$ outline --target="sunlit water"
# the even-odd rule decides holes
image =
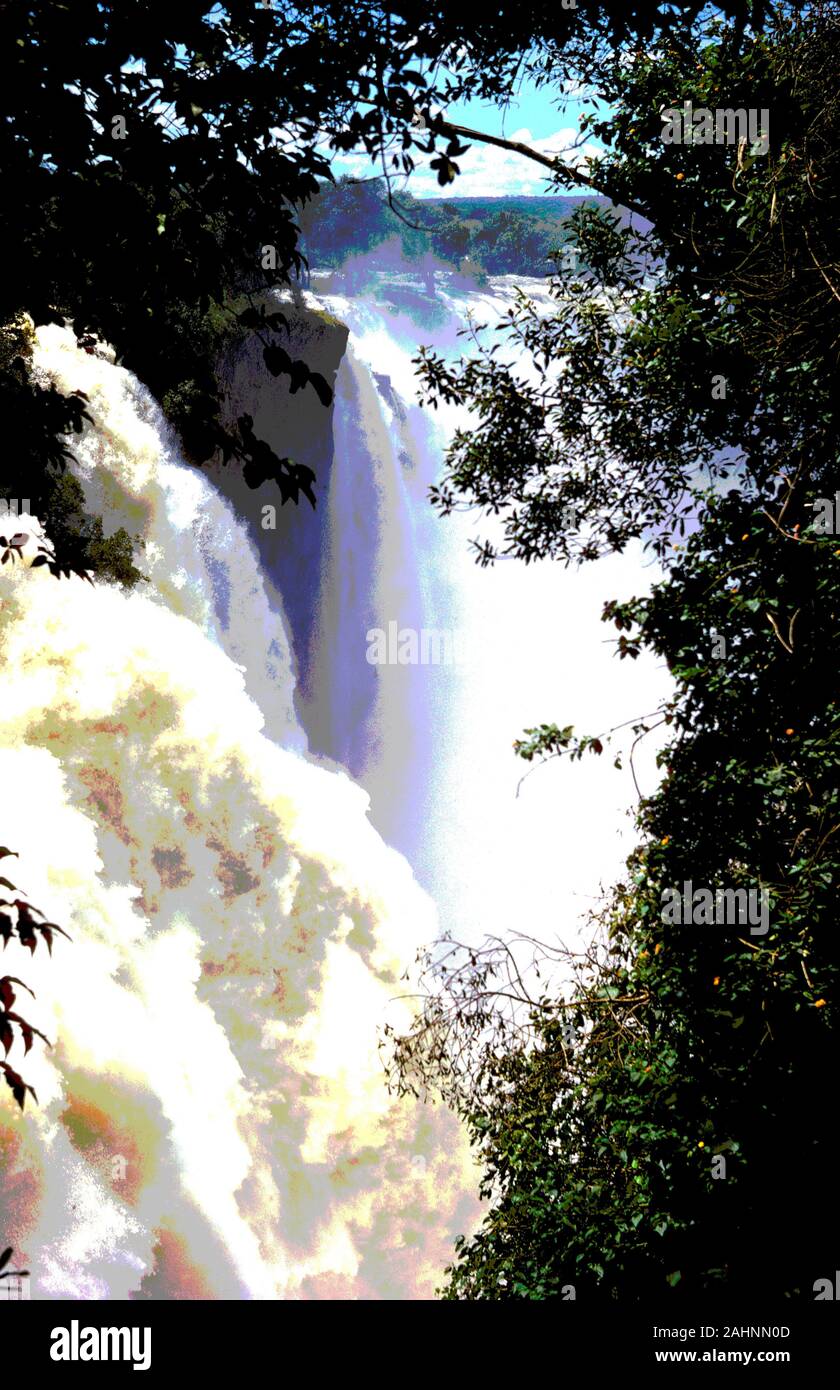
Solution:
[[[0,840],[21,853],[0,868],[73,935],[52,956],[8,948],[5,967],[37,992],[19,1007],[56,1045],[24,1056],[18,1040],[10,1054],[40,1099],[20,1116],[7,1089],[0,1092],[0,1233],[31,1270],[38,1298],[431,1297],[458,1234],[475,1219],[464,1140],[445,1113],[389,1098],[377,1052],[377,1028],[409,1018],[401,976],[417,949],[447,927],[470,939],[514,929],[573,943],[602,883],[612,882],[632,841],[633,784],[609,760],[552,764],[527,778],[510,745],[526,726],[554,720],[594,733],[656,707],[665,676],[643,661],[619,669],[599,614],[604,600],[644,590],[653,576],[639,551],[575,572],[552,565],[476,567],[466,542],[481,529],[474,517],[438,518],[426,500],[458,415],[420,408],[412,359],[422,341],[456,354],[468,310],[493,323],[511,301],[512,285],[502,282],[471,294],[442,284],[436,303],[389,304],[385,296],[319,299],[352,330],[335,391],[334,452],[320,570],[297,581],[318,586],[317,619],[306,650],[296,650],[282,600],[257,556],[254,533],[200,472],[183,466],[155,402],[131,375],[56,326],[39,330],[35,362],[42,380],[87,393],[94,423],[73,446],[91,506],[144,539],[137,561],[150,580],[130,594],[9,564],[0,573],[0,769],[6,809]],[[452,633],[466,651],[455,665],[371,665],[368,632],[390,625]],[[650,756],[637,769],[644,789],[655,779]],[[551,308],[544,286],[532,286],[544,310]]]

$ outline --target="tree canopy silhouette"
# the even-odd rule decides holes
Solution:
[[[834,75],[840,6],[773,6],[765,32],[745,35],[716,15],[676,28],[662,47],[607,57],[598,85],[614,108],[593,124],[606,149],[595,171],[646,215],[639,227],[587,210],[572,221],[580,268],[557,273],[554,312],[541,316],[524,294],[491,346],[456,367],[427,352],[420,363],[429,396],[472,409],[473,423],[454,438],[437,505],[503,519],[503,555],[584,562],[641,540],[661,566],[649,596],[604,606],[620,660],[649,653],[672,672],[674,695],[632,725],[634,744],[656,725],[665,736],[659,789],[638,801],[638,847],[594,922],[593,946],[581,955],[524,939],[427,955],[420,1018],[408,1035],[391,1040],[392,1081],[402,1089],[440,1091],[468,1122],[482,1164],[489,1211],[480,1232],[460,1242],[445,1296],[458,1299],[684,1299],[806,1298],[834,1267],[839,1232],[833,1107],[827,1102],[825,1063],[837,1050],[840,717],[836,695],[840,602],[835,496],[840,448],[840,267],[838,179],[840,108]],[[768,109],[770,145],[661,141],[662,111],[689,100],[696,109]],[[767,894],[767,931],[666,915],[662,902],[686,886]],[[525,762],[602,753],[619,736],[600,730],[581,736],[559,720],[525,730],[515,747]],[[498,548],[477,537],[478,560],[493,564]]]
[[[333,0],[316,6],[273,0],[269,3],[144,0],[129,7],[111,0],[85,0],[40,6],[9,0],[0,9],[0,162],[5,174],[0,223],[8,272],[0,289],[0,325],[69,320],[85,344],[104,337],[160,401],[191,459],[199,464],[216,452],[245,462],[254,450],[241,431],[221,429],[213,364],[226,336],[248,331],[262,335],[270,371],[327,399],[328,385],[282,349],[283,323],[255,321],[254,290],[293,284],[301,267],[297,211],[329,175],[332,155],[361,147],[380,161],[384,171],[411,171],[414,147],[435,152],[443,182],[456,175],[460,140],[413,125],[418,107],[428,111],[468,95],[505,103],[526,70],[542,81],[566,63],[567,50],[594,51],[600,43],[668,31],[669,7],[621,0],[578,11],[529,2],[504,15],[476,16],[473,6]],[[61,473],[69,436],[84,424],[83,403],[30,383],[24,334],[13,332],[0,355],[0,405],[7,432],[0,497],[34,499],[40,517],[81,513],[72,485]],[[87,534],[83,517],[51,536],[70,572],[97,572],[123,583],[136,582],[128,537]],[[284,501],[310,488],[291,460],[276,458],[273,467]],[[745,19],[751,6],[734,0],[727,7]]]

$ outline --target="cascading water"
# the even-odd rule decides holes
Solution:
[[[248,410],[259,438],[316,466],[321,507],[284,510],[277,534],[259,527],[260,505],[277,500],[269,485],[251,494],[234,469],[199,472],[182,466],[156,405],[132,376],[55,326],[39,330],[34,366],[43,379],[87,393],[94,424],[73,447],[91,508],[143,538],[138,561],[150,581],[129,594],[8,564],[0,574],[0,764],[8,817],[2,840],[21,853],[12,876],[74,939],[13,967],[38,994],[28,1012],[56,1046],[19,1060],[41,1103],[20,1116],[8,1094],[0,1096],[0,1231],[32,1269],[39,1297],[424,1297],[434,1292],[458,1234],[475,1220],[474,1181],[462,1136],[449,1116],[388,1097],[377,1052],[377,1023],[407,1021],[400,976],[416,950],[447,926],[472,939],[513,927],[570,942],[601,881],[611,881],[628,846],[627,793],[608,764],[551,765],[515,792],[523,771],[509,745],[525,726],[556,718],[592,733],[657,706],[664,680],[642,661],[623,671],[617,701],[612,653],[598,622],[602,600],[644,590],[650,579],[637,552],[573,573],[548,564],[477,569],[467,547],[473,520],[435,517],[426,497],[457,415],[420,409],[412,360],[420,341],[457,353],[468,310],[493,323],[506,311],[513,291],[504,282],[472,294],[441,284],[437,296],[308,297],[350,327],[337,381],[330,466],[305,451],[323,437],[323,421],[287,399],[250,344],[226,384],[232,412]],[[469,638],[457,665],[370,664],[368,632],[391,625]],[[548,309],[544,285],[529,287]]]
[[[332,617],[308,655],[320,700],[343,716],[342,736],[330,744],[323,716],[308,725],[316,747],[347,763],[371,794],[373,818],[387,840],[401,847],[438,905],[442,926],[472,940],[514,928],[571,944],[601,886],[617,878],[632,843],[632,783],[621,782],[610,761],[546,766],[516,792],[525,768],[511,753],[511,742],[526,727],[555,719],[594,734],[657,708],[668,679],[647,660],[623,664],[619,684],[608,634],[599,622],[603,601],[648,590],[652,574],[638,547],[575,571],[547,562],[478,568],[469,547],[470,536],[493,529],[467,515],[436,518],[428,502],[428,486],[439,477],[445,443],[457,426],[470,427],[470,417],[447,406],[433,413],[419,407],[415,359],[420,342],[449,357],[461,355],[470,323],[497,325],[512,305],[516,286],[525,288],[542,314],[554,303],[545,281],[498,280],[468,292],[440,274],[436,299],[406,287],[403,275],[385,275],[360,297],[324,294],[309,300],[350,326],[350,353],[340,372],[329,502],[329,545],[321,582],[321,609]],[[367,665],[366,632],[389,625],[449,631],[463,658],[453,665]],[[653,745],[637,753],[637,774],[649,789],[656,783]],[[379,501],[374,524],[366,500],[375,479]],[[368,720],[361,724],[354,693],[366,692]]]
[[[385,615],[398,614],[403,624],[419,630],[428,614],[422,583],[423,556],[416,542],[413,506],[394,431],[368,367],[357,357],[352,341],[338,372],[334,436],[335,459],[328,499],[328,527],[317,621],[310,657],[309,726],[319,748],[357,777],[373,774],[382,759],[389,712],[398,710],[402,735],[402,776],[391,760],[385,777],[376,783],[376,817],[388,840],[411,856],[417,845],[416,831],[423,821],[424,782],[417,750],[426,714],[418,681],[403,667],[374,668],[366,659],[366,632],[381,625]]]
[[[271,610],[247,532],[202,476],[178,464],[155,404],[126,371],[77,347],[70,332],[52,326],[38,332],[35,370],[63,391],[84,390],[94,422],[75,447],[92,504],[144,534],[148,584],[127,595],[109,586],[55,580],[43,569],[6,565],[0,591],[0,769],[6,809],[4,840],[20,853],[13,878],[74,940],[5,967],[36,991],[26,1012],[56,1046],[11,1058],[36,1088],[40,1102],[21,1115],[6,1091],[0,1101],[0,1226],[31,1270],[38,1297],[417,1297],[431,1294],[467,1215],[464,1146],[448,1117],[388,1097],[377,1053],[376,1027],[400,991],[399,977],[415,947],[435,934],[434,914],[404,859],[384,844],[367,819],[367,796],[345,776],[310,764],[293,710],[292,665],[283,623]]]

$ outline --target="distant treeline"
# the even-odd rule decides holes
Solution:
[[[423,267],[436,260],[468,272],[538,276],[551,271],[551,256],[563,245],[567,235],[564,225],[576,206],[601,200],[557,196],[535,197],[480,197],[445,200],[419,200],[403,193],[390,206],[383,180],[356,183],[345,178],[336,184],[323,184],[318,195],[304,207],[301,217],[305,251],[312,269],[335,268],[351,257],[369,253],[388,242],[403,260]]]

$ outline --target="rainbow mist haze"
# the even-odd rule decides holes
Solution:
[[[16,1060],[40,1098],[20,1116],[8,1091],[0,1096],[0,1229],[33,1274],[33,1295],[42,1298],[432,1298],[458,1235],[476,1222],[476,1176],[460,1129],[446,1111],[389,1097],[376,1044],[379,1026],[410,1021],[404,973],[419,948],[448,926],[471,939],[513,927],[572,940],[601,883],[617,875],[632,838],[630,790],[607,765],[552,766],[515,791],[523,771],[509,745],[527,724],[566,715],[590,732],[655,707],[665,677],[641,660],[614,686],[612,655],[597,620],[603,599],[647,589],[651,575],[635,552],[576,573],[545,565],[478,570],[466,550],[474,519],[434,517],[426,497],[457,415],[420,409],[411,362],[418,340],[458,352],[467,309],[497,320],[513,292],[500,284],[479,295],[442,290],[431,327],[370,299],[315,298],[351,328],[336,384],[332,468],[322,496],[324,539],[317,569],[298,578],[318,593],[305,643],[288,617],[295,604],[258,553],[260,507],[277,495],[248,493],[230,476],[187,468],[150,394],[104,350],[85,354],[67,329],[39,329],[34,369],[62,391],[84,390],[94,422],[72,446],[91,509],[144,538],[137,562],[150,581],[129,594],[8,564],[0,574],[0,775],[7,793],[5,842],[21,853],[11,876],[74,940],[3,965],[36,990],[26,1015],[56,1044]],[[370,667],[365,631],[389,623],[465,630],[472,654],[466,668]],[[277,383],[244,364],[240,406],[263,396],[256,430],[283,452]],[[639,770],[651,783],[653,749]]]
[[[15,964],[38,995],[28,1012],[56,1046],[31,1052],[25,1068],[41,1102],[20,1116],[4,1094],[0,1135],[3,1229],[32,1271],[38,1297],[376,1298],[430,1296],[466,1214],[466,1150],[447,1115],[388,1097],[377,1052],[376,1023],[399,1015],[400,976],[415,948],[435,935],[434,911],[402,857],[384,844],[367,819],[367,795],[346,776],[308,763],[292,707],[292,666],[281,619],[270,613],[246,531],[201,475],[179,464],[154,401],[125,370],[77,348],[69,331],[51,327],[38,332],[36,369],[63,390],[84,390],[95,422],[77,448],[81,475],[101,490],[110,517],[145,533],[149,584],[130,594],[8,566],[2,584],[2,774],[14,792],[15,878],[52,917],[69,926],[74,942]],[[205,549],[225,559],[227,632],[216,617]],[[275,732],[285,716],[285,737],[270,742],[253,692],[271,702]],[[128,1160],[125,1181],[111,1178],[114,1154]]]

